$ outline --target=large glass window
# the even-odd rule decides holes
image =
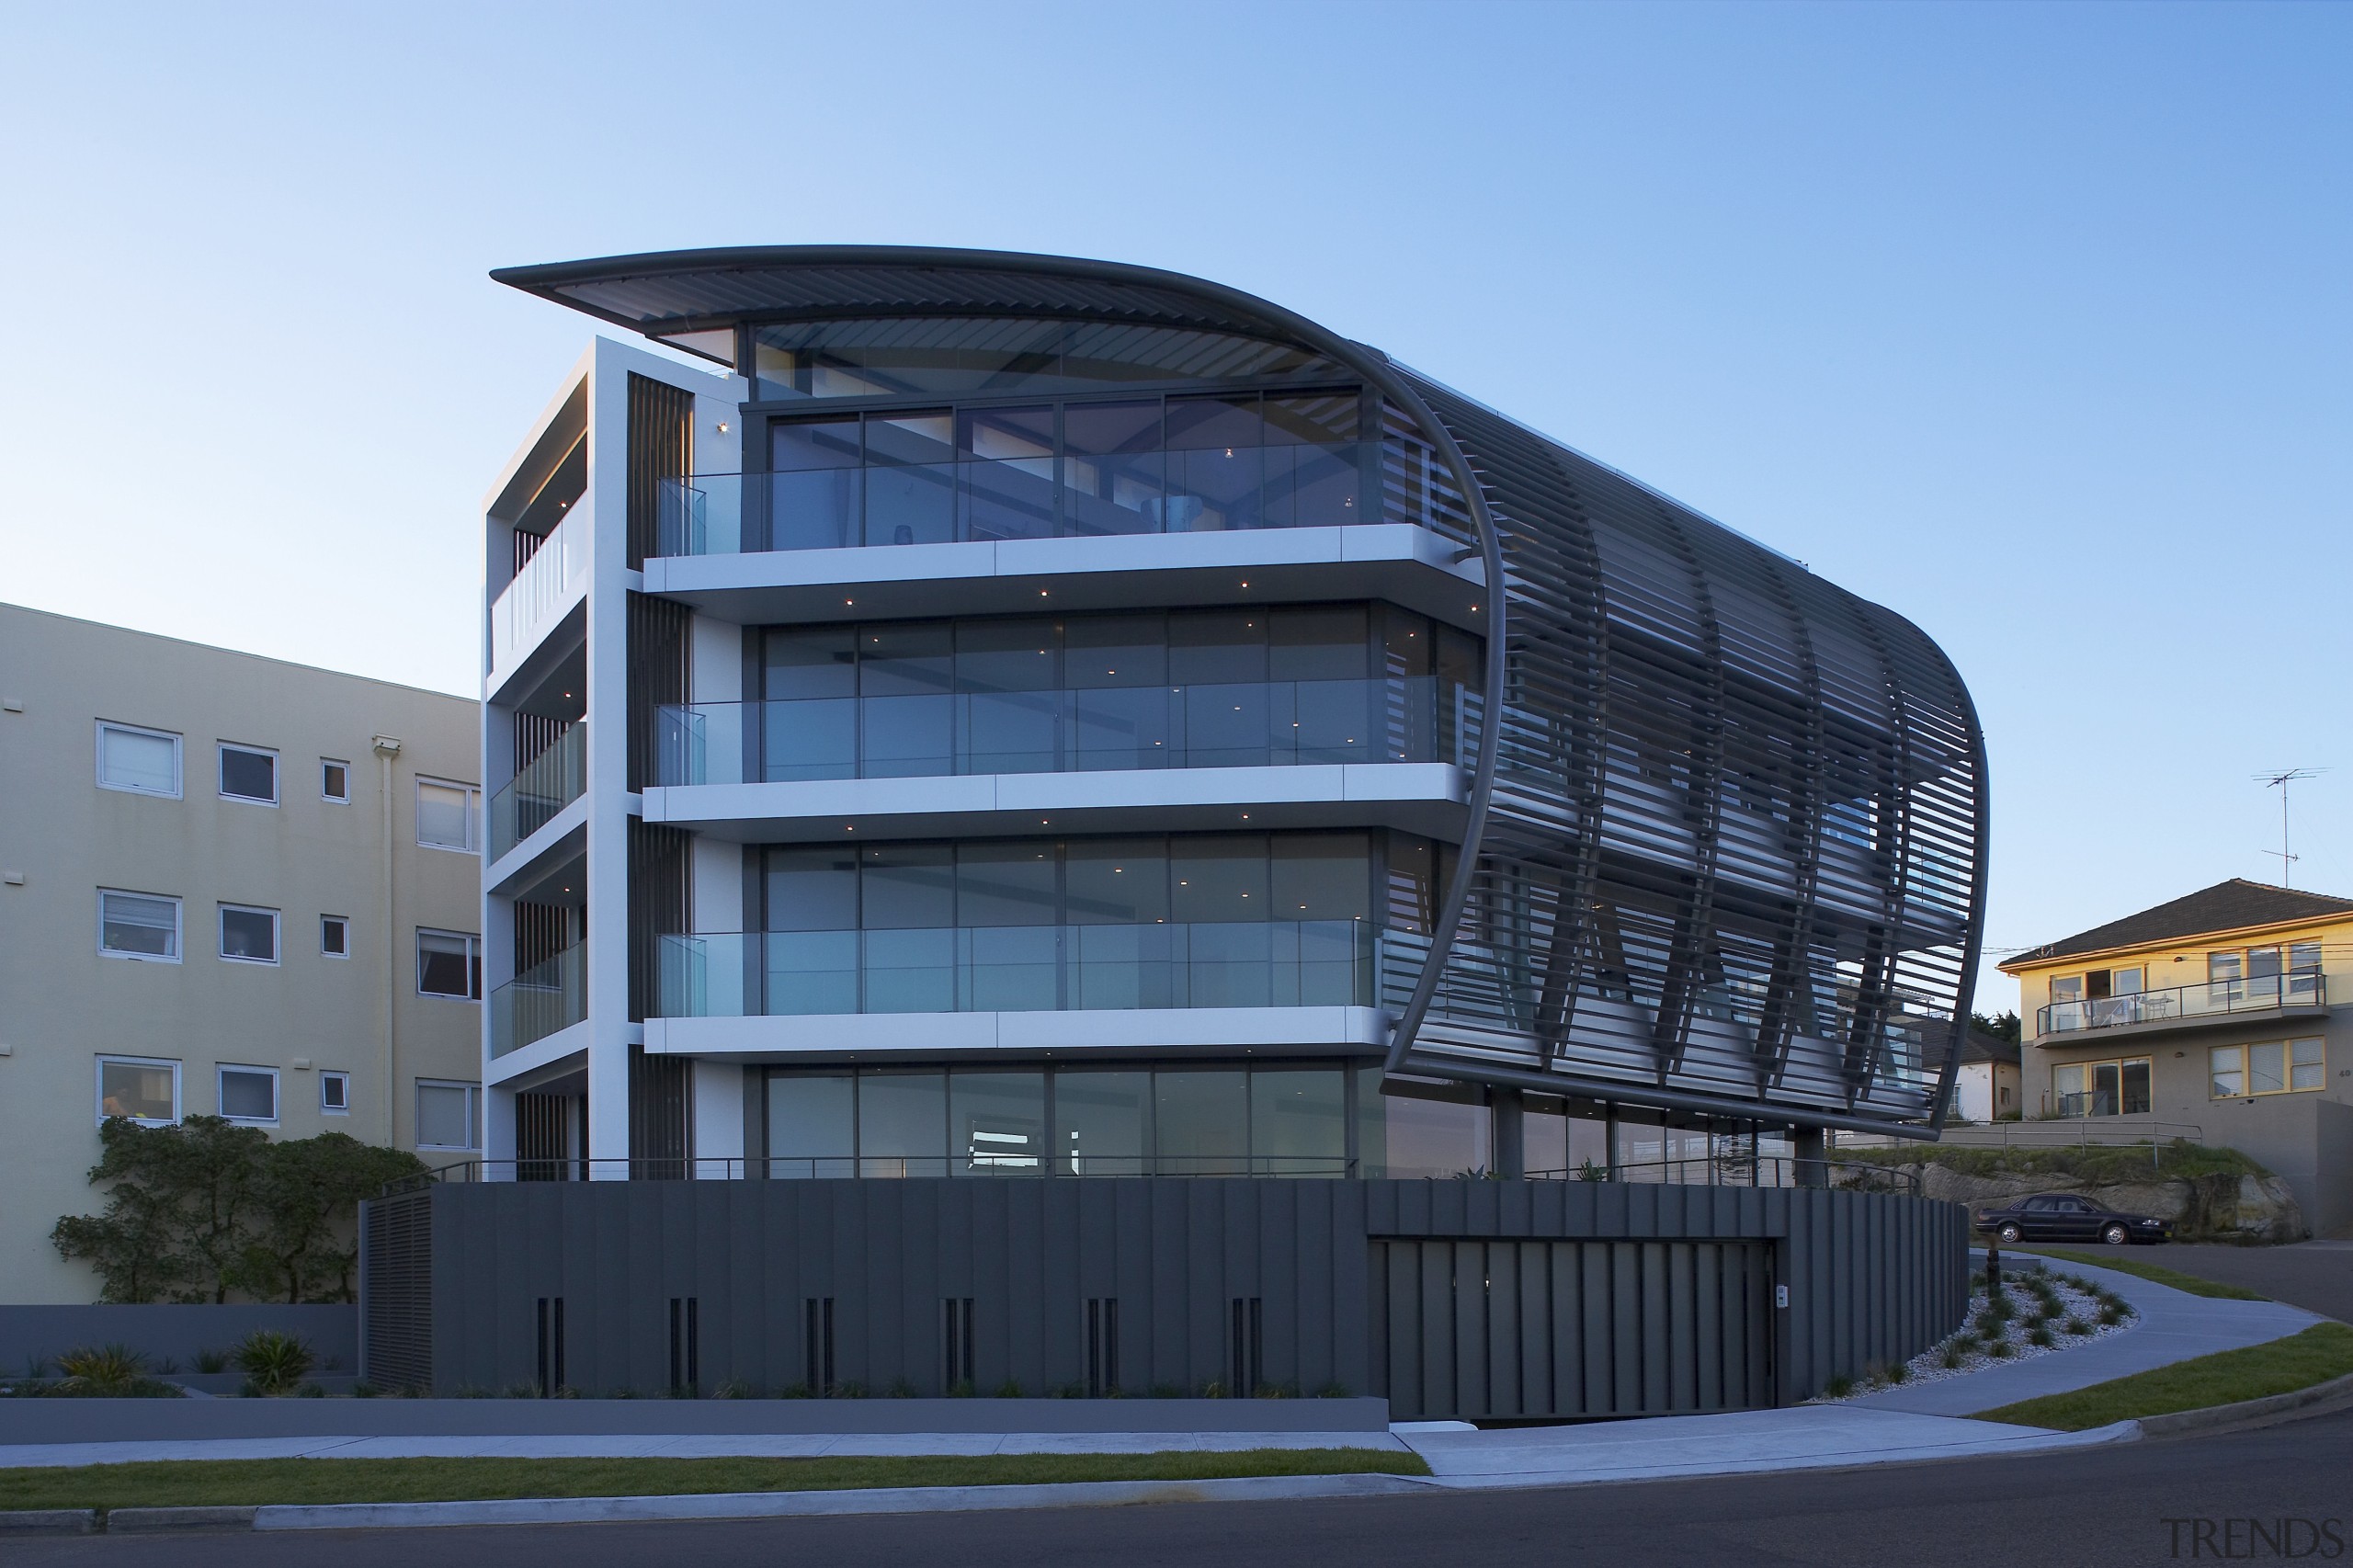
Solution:
[[[2316,1037],[2291,1040],[2210,1047],[2210,1096],[2218,1099],[2319,1090],[2325,1086],[2325,1040]]]
[[[1072,1176],[1135,1175],[1143,1172],[1150,1147],[1152,1108],[1152,1074],[1143,1070],[1058,1071],[1051,1081],[1057,1171]]]
[[[176,1061],[118,1056],[97,1057],[97,1119],[101,1123],[111,1117],[124,1117],[146,1125],[165,1125],[179,1120],[180,1064]]]
[[[854,1174],[856,1151],[854,1078],[848,1074],[797,1074],[770,1075],[767,1086],[767,1130],[769,1175],[776,1177],[846,1176]]]
[[[949,1075],[949,1154],[958,1174],[1013,1176],[1041,1174],[1046,1161],[1046,1080],[1043,1072],[1009,1072],[1002,1073],[959,1073]]]
[[[943,1174],[947,1163],[946,1073],[935,1071],[895,1072],[880,1071],[859,1074],[858,1099],[858,1134],[860,1175],[868,1176],[918,1176]]]
[[[2142,1058],[2056,1064],[2052,1069],[2053,1110],[2063,1117],[2080,1117],[2147,1114],[2152,1108],[2152,1059]]]

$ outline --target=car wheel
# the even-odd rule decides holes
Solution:
[[[2013,1244],[2018,1244],[2023,1240],[2023,1232],[2016,1222],[2008,1222],[2001,1225],[1995,1233],[2002,1242]]]
[[[2125,1245],[2130,1240],[2130,1233],[2127,1228],[2120,1223],[2112,1223],[2106,1226],[2101,1233],[2103,1241],[2109,1245]]]

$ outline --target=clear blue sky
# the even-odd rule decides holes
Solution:
[[[2277,803],[2248,775],[2293,765],[2335,768],[2297,795],[2298,883],[2353,895],[2346,631],[2353,397],[2353,7],[2343,6],[923,6],[37,7],[17,0],[0,47],[0,295],[10,307],[0,398],[0,598],[458,692],[474,689],[481,493],[592,326],[484,279],[492,266],[744,242],[896,242],[1031,249],[1159,265],[1254,290],[1370,343],[1665,489],[1915,619],[1957,660],[1990,732],[1995,809],[1990,948],[2020,949],[2234,874],[2277,880]]]

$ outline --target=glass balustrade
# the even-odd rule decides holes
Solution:
[[[1366,501],[1365,465],[1379,459],[1376,446],[1356,443],[1079,453],[932,462],[846,462],[749,473],[714,473],[664,479],[658,490],[657,551],[665,557],[1067,537],[1227,531],[1347,525],[1378,518],[1379,506]]]
[[[585,790],[585,722],[574,722],[563,734],[493,796],[489,812],[490,859],[497,860],[546,824]]]
[[[493,1058],[524,1048],[585,1018],[586,944],[582,941],[521,972],[491,993]]]
[[[2113,996],[2048,1004],[2038,1011],[2037,1034],[2043,1036],[2139,1024],[2283,1007],[2325,1006],[2325,977],[2316,970],[2288,973],[2223,980]]]
[[[1362,920],[1131,925],[1039,926],[672,935],[658,939],[657,1016],[671,1017],[1371,1005],[1379,966],[1377,932]]]
[[[1438,761],[1472,765],[1482,703],[1458,683],[1420,676],[1391,680],[1358,679],[830,698],[663,706],[656,716],[656,784],[674,785],[1022,773]]]

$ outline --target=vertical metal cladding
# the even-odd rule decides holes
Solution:
[[[1941,653],[1917,629],[1673,502],[1442,387],[1408,376],[1407,383],[1473,474],[1504,571],[1502,675],[1489,703],[1497,734],[1475,787],[1486,795],[1455,908],[1392,1049],[1391,1067],[1765,1120],[1876,1124],[1940,1119],[1954,1067],[1980,941],[1985,797],[1982,742],[1965,688]]]

